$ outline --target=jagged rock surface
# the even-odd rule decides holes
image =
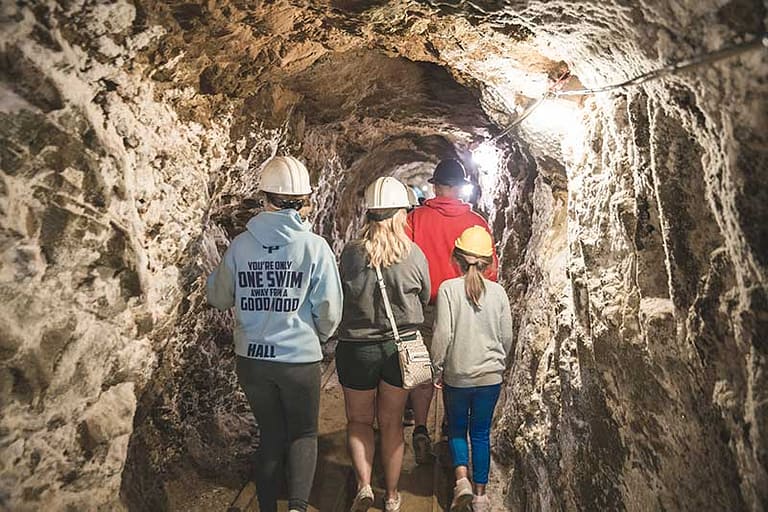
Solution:
[[[0,408],[0,501],[15,510],[162,510],[170,507],[164,482],[190,470],[232,485],[246,473],[255,438],[250,414],[233,378],[229,318],[205,307],[203,283],[221,251],[256,209],[257,164],[280,150],[305,159],[318,185],[313,223],[337,251],[357,230],[362,187],[382,173],[420,179],[438,159],[451,155],[467,159],[470,145],[509,121],[567,69],[589,87],[619,80],[766,29],[766,8],[760,1],[570,2],[217,2],[213,3],[50,1],[2,5],[0,145]],[[499,244],[505,285],[514,304],[517,338],[494,436],[496,506],[501,510],[761,510],[767,506],[768,308],[766,208],[768,198],[766,53],[757,52],[692,73],[581,102],[583,131],[525,125],[498,146],[505,159],[499,173],[478,174]]]

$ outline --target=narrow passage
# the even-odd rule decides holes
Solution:
[[[354,476],[350,461],[346,451],[346,423],[343,392],[335,370],[335,364],[331,363],[324,373],[322,383],[318,441],[319,447],[317,470],[310,500],[310,510],[314,512],[348,512],[355,491]],[[400,482],[400,491],[403,497],[403,510],[410,512],[436,512],[448,510],[450,502],[451,482],[450,468],[447,462],[447,444],[439,438],[439,426],[443,413],[441,392],[436,391],[430,411],[429,432],[434,444],[435,460],[433,464],[417,466],[410,441],[413,427],[405,427],[406,448]],[[247,482],[229,508],[228,512],[259,512],[255,483]],[[381,512],[383,508],[383,473],[377,445],[372,486],[376,497],[371,512]],[[279,501],[279,512],[287,512],[287,501]]]

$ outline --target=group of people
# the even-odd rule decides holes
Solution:
[[[439,162],[430,181],[436,195],[415,209],[406,187],[392,176],[376,179],[365,191],[366,218],[359,238],[344,246],[338,266],[327,241],[312,232],[309,222],[311,186],[307,169],[294,157],[274,157],[263,166],[260,188],[266,207],[248,222],[246,231],[235,238],[208,280],[208,301],[218,309],[236,308],[236,324],[234,334],[237,376],[261,431],[255,479],[261,511],[275,512],[281,481],[287,475],[290,512],[306,512],[316,465],[320,383],[321,345],[334,335],[338,340],[334,361],[344,393],[347,422],[347,446],[358,482],[351,512],[367,511],[374,501],[371,483],[375,445],[374,424],[378,425],[385,486],[384,511],[400,512],[402,501],[398,486],[405,448],[403,420],[407,402],[412,407],[415,425],[412,440],[416,463],[430,462],[432,445],[426,425],[434,388],[443,388],[448,442],[456,479],[451,510],[489,511],[489,501],[485,493],[490,463],[490,428],[512,339],[510,306],[504,289],[495,282],[497,261],[488,224],[461,199],[461,190],[468,183],[462,163],[452,159]],[[403,386],[397,341],[423,338],[430,351],[433,380],[408,391]],[[468,432],[471,443],[472,479],[470,483]]]

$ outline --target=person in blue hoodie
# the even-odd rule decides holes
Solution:
[[[290,512],[303,512],[307,510],[317,459],[317,431],[319,410],[321,345],[334,333],[341,319],[343,301],[342,288],[333,252],[325,240],[310,231],[310,225],[304,218],[310,209],[309,198],[311,191],[308,172],[302,163],[291,157],[275,157],[266,163],[261,175],[260,191],[265,195],[265,210],[250,219],[246,230],[235,238],[207,282],[208,302],[221,311],[235,307],[236,323],[234,337],[238,380],[247,397],[261,433],[257,457],[256,481],[260,511],[277,512],[277,498],[284,466],[287,470]]]

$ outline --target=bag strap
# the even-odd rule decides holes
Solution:
[[[400,342],[401,340],[394,317],[388,295],[386,291],[386,287],[380,267],[376,265],[375,269],[377,277],[377,281],[382,295],[386,311],[393,333],[396,342]]]

